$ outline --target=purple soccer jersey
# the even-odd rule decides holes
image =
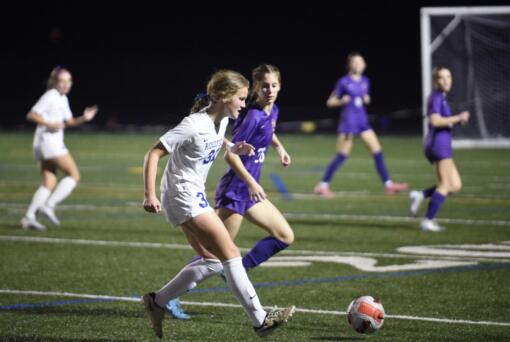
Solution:
[[[451,126],[435,128],[429,123],[429,130],[425,142],[425,154],[427,158],[431,163],[444,159],[451,158],[453,154],[452,151],[452,141]],[[429,116],[434,113],[441,115],[443,117],[449,117],[453,115],[445,96],[442,91],[436,90],[431,93],[428,102],[428,106],[427,115]]]
[[[245,111],[241,115],[235,122],[233,130],[233,137],[232,142],[245,141],[255,147],[255,156],[240,156],[244,166],[254,179],[258,182],[260,178],[261,171],[267,151],[271,143],[279,113],[278,107],[274,104],[272,110],[269,115],[259,107],[255,106],[251,106]],[[229,169],[221,179],[216,189],[216,207],[226,207],[243,215],[246,210],[255,203],[250,200],[248,188],[244,181],[239,178],[232,169]]]
[[[364,95],[369,95],[370,89],[370,80],[365,76],[361,76],[360,80],[354,80],[350,75],[346,75],[338,80],[335,86],[333,93],[339,98],[345,95],[349,95],[351,99],[350,102],[343,106],[341,113],[340,121],[337,129],[338,133],[343,133],[358,134],[371,128],[368,122],[368,118],[363,100]]]

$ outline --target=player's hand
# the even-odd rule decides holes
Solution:
[[[291,162],[291,158],[289,154],[287,153],[285,149],[282,148],[278,150],[282,166],[286,168],[290,166]]]
[[[350,96],[346,94],[347,95],[343,95],[341,99],[342,104],[349,104],[347,103],[351,102],[351,98]]]
[[[91,107],[86,107],[83,114],[83,117],[86,123],[92,120],[96,115],[98,111],[98,107],[95,105]]]
[[[48,122],[45,126],[50,130],[55,131],[60,129],[64,129],[65,127],[65,123],[63,122],[59,122],[55,123]]]
[[[242,141],[236,143],[231,147],[230,152],[240,155],[246,155],[251,156],[255,155],[255,149],[252,145],[245,142],[246,141]]]
[[[143,206],[145,211],[152,213],[159,213],[161,210],[161,204],[159,200],[158,200],[156,196],[149,196],[151,197],[146,197],[143,202]]]
[[[265,193],[264,189],[258,183],[254,182],[253,184],[249,185],[248,189],[249,191],[250,200],[258,202],[262,201],[268,197]]]
[[[367,94],[366,93],[363,97],[363,102],[366,106],[367,105],[370,103],[370,96]]]
[[[460,122],[463,126],[464,125],[469,121],[470,113],[468,111],[464,111],[459,114]]]

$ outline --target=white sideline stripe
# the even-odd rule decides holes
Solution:
[[[317,213],[283,213],[284,216],[290,219],[320,219],[329,220],[334,219],[338,220],[377,221],[417,223],[422,219],[418,218],[405,216],[373,215],[345,214]],[[444,223],[475,225],[510,226],[510,221],[498,220],[477,220],[467,219],[445,218],[439,218],[438,221]],[[131,210],[134,205],[133,203],[129,202],[127,206],[107,206],[85,205],[62,205],[57,208],[60,210]],[[25,208],[26,205],[16,203],[0,202],[0,208]],[[143,210],[140,206],[139,210],[142,214]]]
[[[193,250],[190,246],[186,244],[158,243],[146,242],[112,241],[114,240],[90,240],[78,239],[56,238],[29,236],[18,236],[0,235],[0,241],[14,241],[44,243],[67,244],[81,245],[104,246],[126,247],[143,248],[163,248],[170,249]],[[319,255],[342,256],[355,256],[378,257],[412,259],[430,259],[430,256],[424,255],[411,255],[388,253],[347,252],[322,251],[304,250],[291,250],[282,251],[282,255]],[[444,260],[463,260],[505,262],[510,262],[510,259],[491,258],[479,257],[456,257],[435,255],[434,258]],[[238,248],[242,251],[248,251],[252,248]]]
[[[291,219],[293,218],[298,219],[337,219],[363,221],[369,220],[395,222],[418,222],[422,219],[420,218],[401,216],[375,215],[342,214],[312,213],[284,213],[284,216]],[[465,219],[445,218],[441,218],[437,221],[447,223],[473,225],[483,225],[506,226],[510,226],[510,221],[498,220],[477,220]]]
[[[64,292],[59,292],[51,291],[47,292],[43,291],[32,291],[5,289],[0,289],[0,293],[9,294],[43,296],[68,297],[78,298],[95,299],[113,300],[129,302],[141,302],[141,299],[136,297],[114,296],[103,295],[83,294]],[[389,318],[405,320],[420,321],[456,324],[474,325],[497,326],[501,326],[510,327],[510,322],[480,321],[453,319],[415,316],[403,315],[392,315],[388,314],[384,317]],[[226,307],[227,308],[242,308],[240,304],[235,304],[216,302],[205,302],[181,301],[182,304],[196,306]],[[324,310],[300,308],[296,308],[296,312],[327,315],[338,315],[345,316],[346,312],[342,311]],[[270,309],[273,307],[265,307],[265,309]]]

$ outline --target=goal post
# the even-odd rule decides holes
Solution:
[[[432,90],[432,67],[439,65],[449,68],[453,75],[453,87],[449,95],[449,102],[454,112],[469,110],[471,114],[470,121],[466,126],[454,127],[454,147],[460,148],[465,147],[497,147],[510,148],[510,6],[485,6],[481,7],[421,7],[420,16],[423,132],[426,136],[428,129],[427,100]]]

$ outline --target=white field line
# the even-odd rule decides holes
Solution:
[[[283,213],[286,218],[293,219],[335,220],[375,221],[380,221],[404,223],[417,223],[422,219],[413,217],[405,216],[377,215],[343,214],[321,213]],[[143,210],[140,203],[128,202],[127,206],[111,206],[89,205],[60,205],[57,210],[71,210],[84,211],[88,210],[95,211],[123,211],[128,210],[132,211],[133,207],[137,207],[142,214]],[[510,221],[498,220],[478,220],[468,219],[446,218],[439,218],[438,221],[444,223],[469,225],[496,226],[506,226],[510,227]],[[15,209],[25,209],[26,205],[18,203],[0,202],[0,208]]]
[[[136,297],[113,296],[103,295],[83,294],[64,292],[59,292],[51,291],[47,292],[43,291],[29,291],[6,289],[0,289],[0,293],[5,294],[44,296],[80,298],[110,300],[132,302],[140,302],[140,298]],[[431,322],[457,324],[470,325],[499,326],[510,327],[510,322],[483,321],[479,321],[456,319],[441,318],[404,315],[397,315],[387,314],[386,318],[406,320]],[[241,305],[228,303],[214,302],[204,302],[182,301],[182,304],[194,306],[207,306],[216,307],[237,308],[241,308]],[[346,312],[342,311],[324,310],[297,308],[296,312],[325,315],[336,315],[345,316]],[[266,307],[266,309],[270,309],[272,307]]]
[[[284,213],[284,216],[291,219],[324,219],[329,220],[334,219],[338,220],[375,221],[400,222],[410,222],[417,223],[422,219],[420,218],[401,216],[379,215],[370,215],[348,214],[339,214],[317,213]],[[477,220],[467,219],[445,218],[441,218],[437,221],[444,223],[471,225],[482,225],[505,226],[510,226],[510,221],[498,220]]]
[[[186,244],[160,243],[128,241],[100,240],[71,239],[67,238],[57,238],[30,236],[20,236],[0,235],[0,241],[24,242],[47,243],[53,244],[76,245],[106,246],[119,247],[167,249],[192,250],[190,246]],[[430,256],[424,255],[411,255],[388,253],[345,252],[323,251],[289,249],[281,252],[281,255],[316,255],[339,256],[353,256],[376,257],[392,258],[411,259],[430,259]],[[510,262],[510,259],[495,258],[473,257],[466,256],[462,257],[457,257],[434,255],[434,259],[460,261],[458,260],[467,261],[465,260],[492,262]],[[238,248],[244,252],[248,251],[252,248]]]

